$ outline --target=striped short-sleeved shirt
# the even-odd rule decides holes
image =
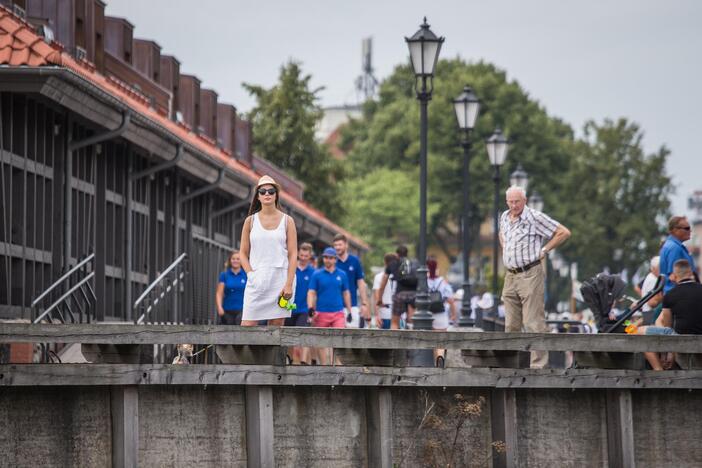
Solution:
[[[525,206],[519,218],[512,222],[509,216],[509,210],[502,213],[500,220],[500,230],[502,234],[504,243],[503,252],[503,263],[508,268],[520,268],[537,261],[541,255],[540,251],[545,241],[547,241],[554,235],[559,223],[543,213]]]

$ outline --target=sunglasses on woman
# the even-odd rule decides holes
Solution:
[[[258,194],[262,196],[268,194],[268,195],[272,195],[276,194],[277,190],[274,188],[264,189],[266,188],[261,188],[257,190]]]

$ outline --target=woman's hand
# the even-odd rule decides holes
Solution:
[[[292,296],[292,284],[290,283],[286,283],[283,289],[281,290],[280,295],[281,295],[286,299],[290,299]]]
[[[218,308],[218,316],[223,317],[225,313],[223,309],[222,308]]]

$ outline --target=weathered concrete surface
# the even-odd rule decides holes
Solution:
[[[478,402],[482,396],[479,414],[466,418],[456,440],[454,466],[465,467],[488,467],[491,459],[491,438],[489,396],[489,392],[472,389],[451,389],[444,391],[437,389],[429,389],[425,392],[415,389],[403,389],[397,388],[392,390],[393,416],[393,461],[407,467],[446,466],[447,462],[446,455],[452,449],[459,417],[455,413],[458,401],[454,395],[461,395],[464,401],[470,403]],[[433,402],[434,406],[422,429],[418,431],[419,425],[428,408]]]
[[[364,388],[291,387],[287,388],[274,388],[274,444],[276,467],[332,467],[336,468],[368,466],[365,409],[365,392]]]
[[[632,392],[632,400],[634,423],[634,439],[636,464],[637,468],[672,467],[681,468],[702,466],[702,392],[696,391],[671,390],[666,392]]]
[[[607,465],[607,433],[604,391],[586,390],[571,391],[567,390],[531,390],[524,389],[517,392],[518,457],[520,467],[534,467],[555,466],[566,468],[602,467]]]
[[[155,386],[157,387],[139,387],[139,465],[145,467],[155,466],[162,467],[190,466],[205,467],[246,467],[244,387],[234,386],[209,387],[199,386]]]
[[[109,387],[46,387],[42,388],[0,388],[0,418],[3,428],[0,432],[0,466],[15,467],[105,467],[111,465],[111,433]]]

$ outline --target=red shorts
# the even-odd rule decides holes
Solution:
[[[346,323],[344,311],[340,311],[338,312],[316,312],[313,318],[313,326],[320,328],[345,328]]]

